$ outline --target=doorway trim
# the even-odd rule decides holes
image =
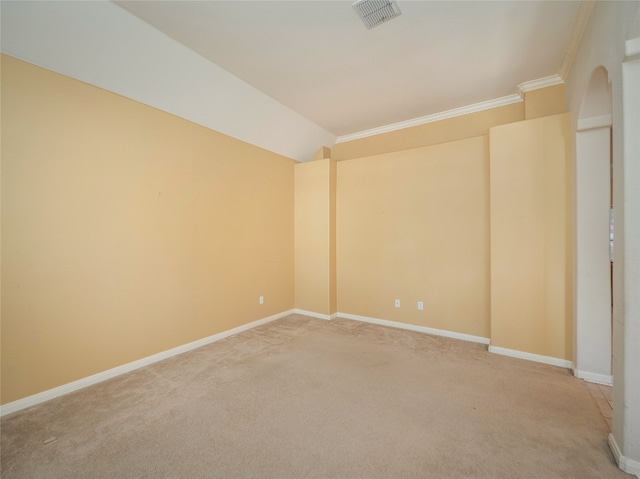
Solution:
[[[612,193],[612,178],[611,167],[612,161],[611,140],[612,118],[612,91],[608,71],[601,66],[593,70],[581,103],[576,133],[575,196],[576,229],[575,304],[575,327],[574,376],[588,381],[608,385],[613,384],[612,363],[612,302],[611,279],[612,275],[609,251],[609,217]]]

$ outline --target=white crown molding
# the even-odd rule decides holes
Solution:
[[[593,129],[610,127],[612,124],[612,115],[610,114],[600,115],[600,116],[585,118],[579,118],[577,124],[577,131],[583,131]]]
[[[413,119],[403,121],[338,137],[335,143],[337,144],[386,133],[430,123],[481,111],[517,103],[522,101],[522,97],[517,94],[507,96],[482,102],[437,113]]]
[[[335,319],[336,315],[335,314],[331,315],[313,312],[311,311],[299,309],[294,309],[293,312],[294,314],[298,314],[307,316],[319,319],[328,320]]]
[[[348,319],[384,326],[413,331],[439,336],[482,344],[489,344],[489,338],[488,338],[450,331],[432,328],[411,324],[375,318],[357,315],[346,313],[338,312],[337,315],[340,318]]]
[[[518,93],[499,98],[486,101],[437,113],[399,122],[346,135],[340,136],[336,139],[335,144],[342,143],[408,128],[456,117],[517,103],[522,102],[524,97],[524,93],[564,83],[563,78],[557,74],[538,79],[521,83],[517,87]]]
[[[121,375],[163,360],[215,342],[228,337],[292,314],[295,310],[289,310],[219,333],[134,361],[57,387],[52,389],[5,404],[0,407],[0,417],[50,400],[69,393],[74,392]]]
[[[606,375],[579,370],[573,368],[573,373],[575,377],[583,380],[589,382],[609,386],[613,385],[613,375]]]
[[[630,39],[625,42],[625,57],[628,58],[638,55],[640,55],[640,37],[636,38]]]
[[[489,352],[510,357],[532,361],[555,366],[572,369],[572,361],[564,359],[551,357],[532,353],[505,348],[490,345],[488,349]]]
[[[556,74],[538,79],[525,82],[521,83],[517,87],[521,94],[535,90],[557,85],[564,83],[564,81],[561,76]]]
[[[580,5],[574,26],[573,25],[572,35],[564,55],[560,70],[559,75],[563,80],[566,80],[569,74],[583,35],[595,6],[596,2],[583,0]]]
[[[626,457],[622,454],[614,436],[611,432],[608,437],[608,444],[611,450],[615,460],[621,470],[630,474],[633,474],[640,478],[640,462],[630,459]]]

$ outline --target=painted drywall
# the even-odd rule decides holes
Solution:
[[[638,346],[640,339],[640,262],[637,258],[638,233],[640,229],[640,194],[637,185],[640,180],[632,174],[638,171],[638,156],[633,156],[633,150],[623,145],[637,137],[638,125],[625,124],[623,112],[630,113],[639,103],[631,98],[624,102],[623,90],[632,88],[633,84],[630,79],[625,88],[623,82],[621,65],[625,60],[625,44],[627,40],[640,37],[640,2],[597,2],[583,36],[566,83],[567,107],[573,114],[573,131],[577,131],[577,125],[581,106],[593,73],[600,67],[606,68],[612,88],[612,147],[613,169],[613,201],[617,210],[616,226],[615,260],[613,276],[613,331],[614,377],[613,400],[613,437],[622,456],[627,459],[621,464],[624,468],[627,460],[636,462],[636,474],[640,473],[640,350]],[[577,164],[581,158],[575,158]]]
[[[340,160],[351,159],[434,145],[474,137],[486,135],[491,127],[524,119],[524,103],[520,102],[509,105],[430,123],[355,140],[334,144],[331,153],[333,159]]]
[[[564,84],[557,85],[525,92],[524,97],[524,107],[525,119],[532,119],[559,114],[565,112],[565,88]]]
[[[295,165],[295,308],[325,316],[336,312],[335,285],[335,202],[336,162],[328,158]]]
[[[332,145],[336,136],[216,65],[110,1],[48,2],[2,2],[2,51],[12,56],[86,82],[168,112],[220,132],[299,161],[308,161],[320,145]]]
[[[617,373],[618,378],[622,377],[624,385],[623,396],[624,412],[625,416],[622,429],[623,453],[624,457],[617,458],[619,464],[623,469],[640,477],[640,347],[640,296],[637,291],[640,284],[640,252],[637,247],[637,241],[640,236],[640,213],[637,208],[640,203],[640,193],[637,187],[640,182],[640,137],[636,134],[640,129],[640,36],[626,42],[628,48],[632,42],[634,51],[622,65],[623,81],[623,101],[626,106],[623,117],[624,139],[624,159],[625,171],[624,175],[625,201],[623,211],[624,222],[623,233],[628,249],[624,248],[625,252],[624,270],[625,314],[623,337],[624,344],[622,354],[618,351],[615,358],[622,357],[623,371]]]
[[[415,126],[347,141],[340,141],[331,149],[332,158],[342,160],[374,155],[444,143],[488,134],[490,128],[496,126],[526,119],[532,119],[566,112],[564,84],[560,84],[527,91],[523,95],[522,101],[502,106]]]
[[[495,346],[555,358],[571,360],[573,343],[571,305],[573,291],[570,283],[572,251],[568,247],[571,217],[569,209],[572,192],[568,191],[569,163],[573,143],[570,132],[570,114],[562,114],[495,127],[490,132],[490,170],[491,198],[490,202],[491,244],[491,345]]]
[[[293,199],[294,161],[125,98],[7,56],[2,59],[2,403],[10,402],[237,326],[293,308]],[[264,305],[257,304],[260,294],[265,297]]]
[[[363,316],[383,318],[483,337],[489,337],[488,138],[483,136],[421,148],[394,152],[336,164],[326,147],[317,151],[318,160],[302,165],[109,93],[4,56],[10,72],[2,81],[11,87],[2,95],[11,99],[4,111],[10,120],[2,126],[21,132],[3,148],[3,156],[9,151],[10,191],[5,196],[17,204],[31,204],[31,224],[27,230],[7,236],[16,243],[40,234],[45,226],[53,232],[53,256],[39,252],[50,263],[29,268],[13,263],[3,278],[26,277],[28,288],[18,296],[16,286],[3,292],[12,299],[7,332],[17,325],[11,318],[29,316],[24,328],[38,331],[48,308],[65,317],[67,311],[53,291],[22,312],[15,303],[47,287],[38,277],[43,267],[54,279],[53,269],[69,257],[72,265],[55,271],[64,280],[56,287],[83,299],[60,331],[73,331],[85,315],[95,325],[115,311],[123,313],[116,326],[104,328],[109,337],[134,310],[143,322],[130,322],[135,334],[118,346],[105,343],[113,351],[83,365],[59,373],[57,364],[96,350],[92,326],[82,326],[76,341],[87,343],[86,348],[52,334],[51,341],[30,364],[53,357],[52,369],[40,373],[44,387],[19,384],[21,371],[5,380],[28,392],[9,393],[7,402],[238,325],[237,317],[249,321],[294,307],[327,315],[340,311]],[[168,217],[161,220],[146,195],[154,178],[173,193]],[[17,328],[18,335],[3,339],[3,357],[19,357],[21,348],[39,348],[43,343],[28,344],[21,329]],[[445,137],[471,132],[474,128],[446,133],[447,128],[477,125],[477,117],[450,123],[448,119],[433,127]],[[120,219],[137,224],[123,213],[125,199],[135,207],[129,214],[140,220],[133,239],[124,234]],[[51,193],[56,209],[51,221],[35,215],[44,195]],[[149,326],[158,314],[161,334],[152,340],[140,341],[142,324]],[[196,324],[175,325],[174,315],[181,305],[197,317]],[[163,301],[132,304],[132,293],[158,291]],[[42,178],[24,166],[40,162],[55,173]],[[161,234],[160,245],[148,252],[145,246],[151,230]],[[513,113],[498,110],[484,118],[483,129],[497,117],[503,121]],[[29,134],[43,140],[23,151],[17,144]],[[163,278],[158,268],[165,264],[178,269],[179,277]],[[68,246],[93,260],[88,266],[64,249]],[[140,184],[146,194],[120,197],[116,191],[129,191]],[[105,293],[84,295],[91,284],[105,285]],[[381,234],[361,236],[378,220]],[[92,250],[93,244],[110,246],[105,257]],[[77,280],[98,273],[102,279],[79,285]],[[210,212],[220,230],[215,231],[202,217]],[[63,203],[79,203],[61,220]],[[108,191],[103,200],[84,197],[94,191]],[[18,214],[7,209],[8,224],[20,223]],[[194,265],[201,255],[214,272]],[[95,154],[91,147],[100,152],[97,164],[82,162]],[[150,265],[153,282],[136,265]],[[216,193],[200,190],[207,177]],[[372,203],[359,202],[357,194],[371,195]],[[24,107],[33,111],[36,122],[24,117]],[[399,213],[396,218],[387,217],[381,206]],[[361,289],[375,281],[373,302],[370,291]],[[161,333],[164,327],[178,332],[174,337]],[[229,231],[240,231],[240,241],[231,239]],[[59,176],[64,180],[55,187],[48,180]],[[266,225],[281,225],[281,236]],[[367,253],[374,261],[356,264]],[[202,319],[212,312],[217,317],[212,323]],[[226,156],[243,160],[232,167]],[[416,301],[424,301],[425,311],[417,311]],[[399,310],[392,306],[396,297],[403,302]],[[265,295],[265,306],[258,306],[258,295]],[[363,191],[367,177],[377,180]],[[94,233],[87,241],[84,224]],[[231,254],[220,254],[232,241]],[[367,268],[383,265],[370,276]],[[213,175],[199,177],[201,167]],[[204,245],[209,239],[214,247],[210,252]],[[275,284],[264,280],[278,274]],[[20,257],[12,250],[3,257]],[[182,247],[197,244],[195,252]],[[36,255],[27,247],[24,256]],[[216,161],[202,160],[212,154]],[[381,184],[384,198],[378,198]],[[46,327],[55,330],[55,321]],[[15,99],[30,98],[27,103]]]
[[[333,315],[338,312],[337,305],[337,241],[336,237],[337,213],[337,164],[335,160],[330,159],[329,162],[329,314]]]
[[[322,146],[316,152],[313,156],[310,161],[322,160],[323,159],[331,158],[331,151],[330,147]]]
[[[340,312],[407,323],[483,337],[489,337],[489,220],[488,137],[482,136],[439,145],[338,162],[337,205],[337,248],[338,308]],[[417,301],[424,302],[424,311],[417,310]],[[401,308],[394,307],[394,299],[401,299]]]
[[[576,213],[577,232],[576,255],[579,260],[576,267],[576,317],[580,319],[576,324],[576,339],[575,370],[580,371],[578,375],[594,378],[600,377],[604,380],[611,375],[611,333],[612,329],[611,284],[611,266],[609,252],[610,158],[610,127],[577,132],[576,137],[576,157],[580,159],[576,164],[576,178],[578,206]]]

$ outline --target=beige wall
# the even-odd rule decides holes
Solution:
[[[328,158],[295,165],[295,308],[329,316],[336,312],[335,245],[335,200],[336,162]]]
[[[565,102],[565,88],[564,84],[560,84],[554,86],[530,91],[525,93],[524,97],[525,113],[525,119],[532,119],[564,113],[566,111]]]
[[[332,158],[338,160],[351,159],[434,145],[479,136],[488,135],[489,129],[494,126],[524,120],[524,102],[513,104],[461,116],[404,129],[337,144],[331,150]]]
[[[572,255],[568,238],[572,227],[570,179],[572,173],[569,169],[572,144],[570,129],[570,114],[562,114],[493,128],[490,133],[491,233],[491,345],[500,347],[568,360],[572,360]]]
[[[523,120],[525,105],[517,104],[339,145],[331,153],[323,146],[312,162],[300,164],[108,92],[4,56],[2,60],[2,404],[294,307],[322,314],[342,312],[397,321],[492,338],[490,310],[489,179],[489,128]],[[554,320],[544,328],[554,331],[537,350],[519,342],[519,330],[498,331],[499,345],[566,358],[561,324]],[[515,122],[493,132],[511,144],[521,136]],[[556,94],[538,96],[538,112],[553,111]],[[564,220],[551,214],[554,228]],[[417,301],[424,301],[424,311],[417,311]],[[401,299],[401,309],[394,308],[394,299]]]
[[[524,120],[559,114],[566,111],[565,102],[565,89],[564,84],[528,91],[524,95],[524,101],[518,103],[412,127],[337,144],[331,149],[331,158],[338,160],[351,159],[434,145],[478,136],[489,135],[489,128]]]
[[[455,142],[346,161],[338,162],[337,214],[338,308],[340,312],[397,321],[485,337],[489,336],[489,216],[488,137],[482,136]],[[417,301],[424,301],[424,311],[417,311]],[[401,299],[401,309],[394,308],[394,299]]]
[[[331,151],[330,147],[322,146],[316,152],[310,161],[323,160],[321,159],[331,158]]]
[[[337,164],[335,160],[329,160],[330,169],[329,174],[329,228],[330,232],[329,239],[329,314],[334,314],[338,312],[337,293],[337,240],[336,236],[337,220]]]
[[[295,162],[127,99],[3,55],[2,70],[2,403],[7,403],[146,356],[293,308],[293,178]],[[258,305],[258,296],[265,296],[265,305]]]

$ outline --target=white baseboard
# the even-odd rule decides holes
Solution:
[[[354,320],[391,327],[395,328],[408,330],[456,339],[489,345],[490,340],[488,338],[461,333],[422,326],[406,323],[375,318],[339,312],[337,316],[341,318]]]
[[[274,315],[204,338],[131,362],[45,391],[0,406],[0,417],[38,404],[87,387],[135,370],[168,358],[209,344],[258,326],[292,314],[295,310],[290,310]]]
[[[551,365],[571,369],[573,365],[572,361],[564,359],[551,357],[542,355],[504,348],[490,345],[488,349],[491,353],[537,362]]]
[[[613,385],[613,375],[606,375],[579,370],[573,368],[573,373],[575,377],[585,380],[585,381],[604,385],[609,386]]]
[[[622,454],[612,433],[610,433],[608,437],[608,444],[617,463],[619,468],[625,472],[631,474],[633,474],[640,478],[640,462],[627,458]]]
[[[295,314],[299,314],[319,319],[328,320],[335,319],[336,315],[334,314],[331,315],[319,313],[314,312],[300,309],[294,309],[293,311]]]

